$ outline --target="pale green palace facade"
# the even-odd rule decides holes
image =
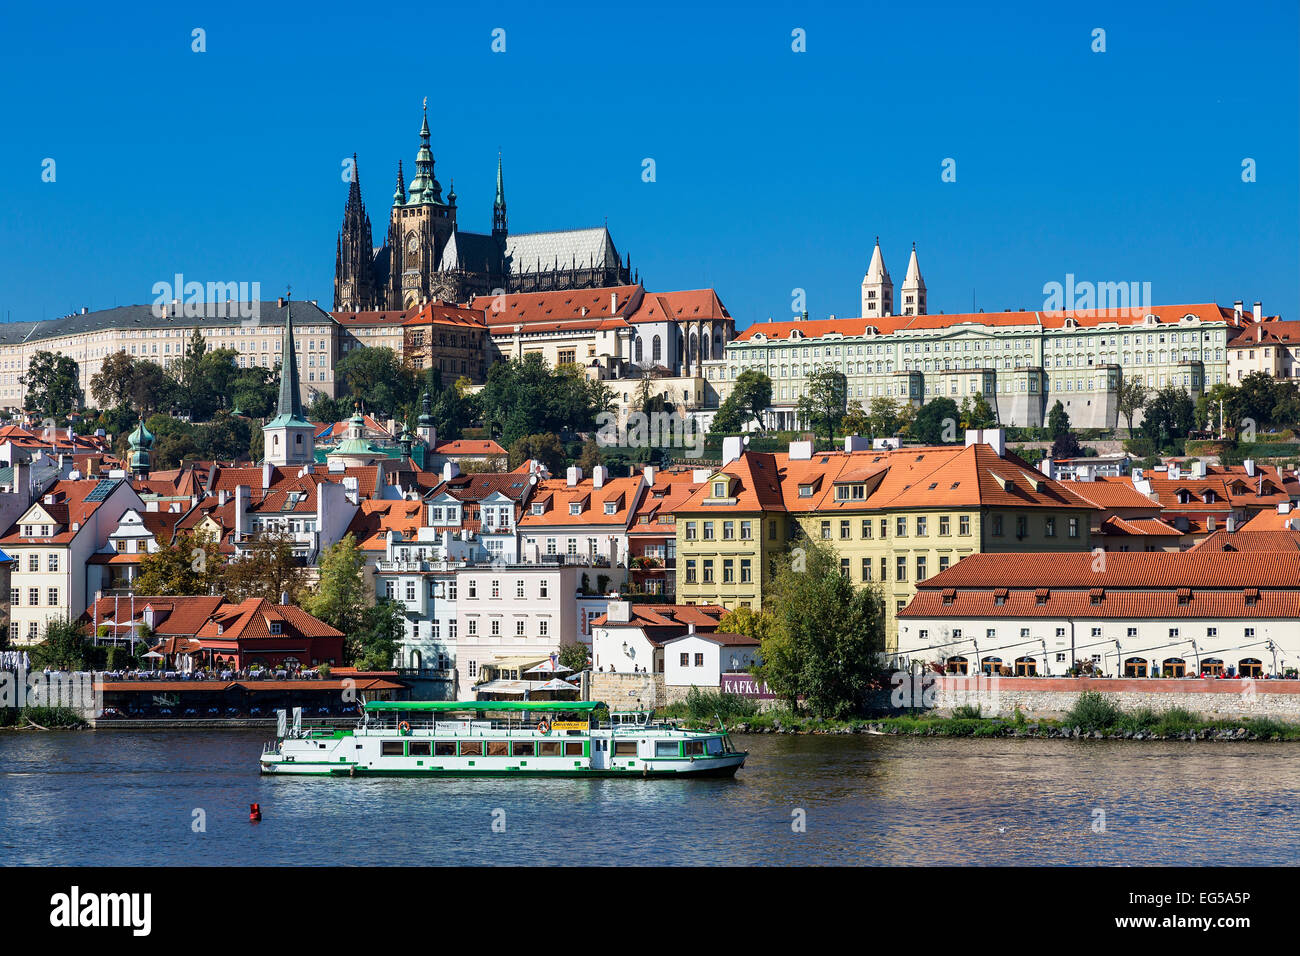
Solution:
[[[979,392],[997,409],[1000,425],[1041,426],[1053,404],[1060,399],[1075,427],[1115,427],[1120,422],[1116,400],[1122,375],[1137,377],[1152,391],[1171,384],[1187,389],[1194,398],[1211,386],[1227,380],[1227,343],[1243,329],[1242,318],[1229,308],[1204,304],[1184,306],[1155,306],[1125,314],[1017,312],[877,317],[754,323],[724,348],[724,358],[705,363],[707,380],[722,401],[744,369],[760,369],[773,381],[773,396],[765,427],[798,428],[794,409],[812,371],[829,364],[847,377],[849,400],[869,409],[873,398],[886,396],[918,406],[941,395],[958,402]]]

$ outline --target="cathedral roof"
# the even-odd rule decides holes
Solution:
[[[502,250],[498,241],[492,236],[461,231],[453,232],[446,245],[439,265],[440,270],[458,270],[499,274],[502,270]]]
[[[572,268],[584,269],[616,267],[620,264],[619,256],[608,230],[604,227],[562,231],[542,232],[510,235],[506,240],[505,258],[511,273],[518,276],[523,273]]]

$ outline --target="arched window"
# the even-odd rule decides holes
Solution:
[[[1144,677],[1148,676],[1148,662],[1144,659],[1135,657],[1124,660],[1124,677]]]
[[[661,341],[660,336],[656,334],[652,340],[652,361],[657,364],[661,363],[662,355]]]
[[[1185,676],[1186,670],[1186,663],[1184,659],[1180,658],[1169,658],[1161,662],[1161,672],[1164,677],[1171,678],[1180,678]]]
[[[635,356],[634,361],[639,364],[643,361],[643,338],[637,337],[635,344]]]
[[[945,669],[948,674],[968,674],[968,660],[963,656],[949,657],[945,663]]]

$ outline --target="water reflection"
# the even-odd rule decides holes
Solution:
[[[764,736],[740,738],[752,757],[735,781],[480,779],[297,780],[256,775],[263,733],[0,734],[0,864],[124,864],[128,865],[606,863],[648,864],[1282,864],[1300,861],[1299,775],[1294,744],[1159,743]],[[246,807],[260,802],[265,821],[250,826]],[[196,808],[206,814],[206,833],[192,830]],[[505,832],[491,828],[497,810],[504,811]],[[807,826],[803,833],[791,829],[797,810]]]

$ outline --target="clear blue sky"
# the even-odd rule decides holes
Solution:
[[[27,320],[150,300],[152,285],[179,272],[198,281],[260,281],[268,299],[292,282],[295,295],[331,304],[335,241],[346,195],[340,163],[355,151],[377,241],[384,235],[399,157],[411,175],[424,96],[428,95],[438,180],[456,183],[462,229],[489,230],[497,148],[503,149],[511,229],[520,232],[607,224],[651,290],[715,287],[739,324],[791,314],[791,289],[804,288],[812,315],[858,315],[859,285],[877,233],[897,287],[915,240],[934,311],[1041,307],[1046,281],[1150,281],[1156,303],[1263,301],[1266,312],[1300,319],[1298,4],[1273,0],[1258,3],[938,4],[657,3],[331,4],[221,3],[143,8],[112,4],[6,4],[0,16],[3,224],[0,228],[0,319]],[[207,53],[191,53],[192,28],[206,29]],[[941,183],[941,162],[956,159],[957,182]],[[506,29],[506,53],[491,52],[492,29]],[[791,52],[793,29],[806,30],[807,53]],[[1257,161],[1257,182],[1242,183],[1243,158]],[[1106,53],[1091,52],[1093,29],[1106,30]],[[657,182],[642,182],[642,160],[655,159]],[[56,160],[56,182],[41,182],[44,158]]]

